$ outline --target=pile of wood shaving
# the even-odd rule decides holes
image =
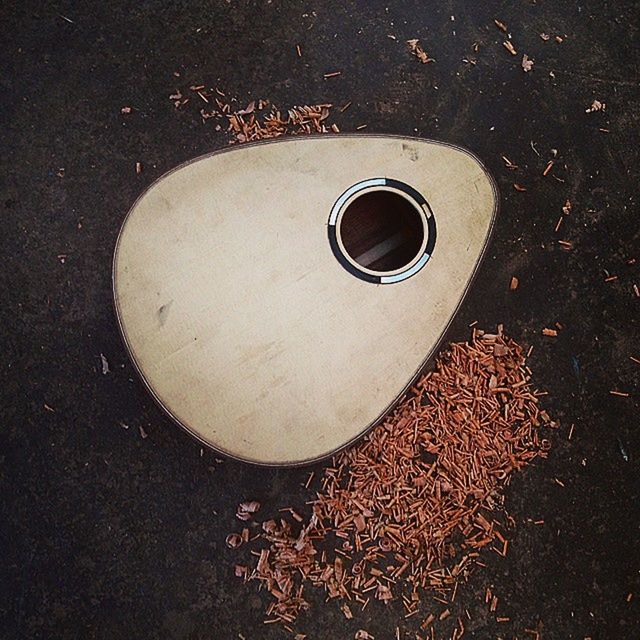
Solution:
[[[333,125],[328,128],[325,122],[329,115],[332,104],[320,104],[309,106],[295,106],[283,114],[273,106],[263,117],[255,113],[248,114],[240,112],[228,114],[231,142],[245,142],[278,137],[288,134],[301,134],[339,132],[337,126]]]
[[[252,100],[242,109],[235,108],[231,105],[237,100],[228,100],[225,93],[216,88],[212,89],[205,89],[204,85],[193,85],[186,91],[176,90],[169,98],[177,109],[185,108],[194,99],[202,105],[200,112],[203,122],[214,119],[217,131],[225,128],[222,123],[226,122],[226,129],[230,137],[229,144],[275,138],[288,134],[339,133],[339,129],[336,124],[329,124],[328,120],[332,104],[326,103],[313,105],[295,106],[283,112],[266,100]]]
[[[281,622],[289,629],[301,610],[310,607],[303,593],[307,583],[324,589],[328,598],[342,601],[342,613],[350,619],[355,608],[364,609],[372,598],[385,602],[401,597],[408,618],[419,612],[421,594],[427,593],[441,603],[453,602],[459,582],[466,579],[484,548],[505,556],[509,545],[496,518],[504,517],[502,492],[512,473],[521,469],[538,456],[545,457],[550,443],[541,437],[541,426],[556,427],[539,407],[522,347],[503,335],[501,326],[494,335],[475,330],[469,343],[454,343],[438,357],[433,371],[424,375],[387,420],[356,445],[338,455],[324,473],[307,522],[296,514],[291,523],[283,518],[265,521],[250,541],[255,562],[236,566],[236,574],[246,581],[259,581],[273,597],[264,623]],[[455,623],[461,636],[464,626],[460,618]],[[435,619],[432,614],[423,624],[429,626]]]

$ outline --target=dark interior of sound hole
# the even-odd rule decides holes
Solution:
[[[382,272],[394,271],[410,263],[416,256],[422,244],[424,232],[420,215],[414,206],[405,198],[393,192],[380,190],[364,194],[356,198],[345,210],[340,225],[342,241],[349,256],[360,265],[372,270]]]

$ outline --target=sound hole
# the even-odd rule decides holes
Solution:
[[[340,232],[343,244],[350,257],[361,266],[377,272],[391,272],[404,267],[416,257],[423,242],[424,230],[421,217],[414,205],[405,198],[394,192],[376,189],[355,198],[345,210],[340,223]]]

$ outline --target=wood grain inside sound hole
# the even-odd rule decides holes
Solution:
[[[380,190],[364,194],[356,198],[345,210],[340,225],[342,241],[347,252],[358,264],[375,271],[393,271],[406,265],[415,257],[423,241],[424,231],[420,215],[415,208],[407,199],[393,192]]]

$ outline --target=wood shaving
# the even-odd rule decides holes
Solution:
[[[496,19],[494,19],[494,23],[499,29],[505,33],[507,33],[507,26],[502,22]]]
[[[508,40],[503,42],[503,46],[513,55],[517,55],[517,51],[511,42],[511,41]]]
[[[239,504],[237,509],[236,516],[239,520],[246,521],[251,519],[252,515],[257,512],[260,508],[260,503],[256,501],[247,501]]]
[[[630,397],[630,394],[626,392],[622,392],[617,390],[610,390],[610,394],[615,396],[622,397]]]
[[[340,599],[343,613],[349,619],[354,601],[366,607],[371,597],[384,603],[401,597],[408,615],[416,614],[421,593],[429,593],[443,604],[454,600],[459,581],[464,581],[477,564],[481,549],[499,549],[500,555],[507,553],[507,540],[501,532],[502,491],[512,473],[521,469],[537,457],[546,457],[548,440],[540,436],[541,426],[556,426],[538,406],[538,395],[530,388],[530,374],[522,347],[504,335],[500,326],[496,334],[474,329],[470,342],[455,343],[439,355],[433,370],[422,377],[387,419],[356,445],[335,456],[318,480],[319,488],[310,504],[312,513],[301,522],[280,519],[262,522],[262,533],[251,540],[250,566],[243,580],[260,582],[272,596],[265,623],[293,624],[300,612],[310,608],[303,591],[308,584],[324,590],[328,599]],[[359,638],[372,637],[361,630]],[[248,504],[237,512],[245,514]]]
[[[594,99],[590,107],[585,110],[586,113],[588,113],[600,111],[605,111],[606,109],[606,103],[604,103],[596,99]]]
[[[231,533],[225,538],[225,543],[229,548],[234,549],[240,547],[242,543],[242,539],[240,534],[235,533]]]
[[[521,63],[522,68],[524,72],[529,72],[533,69],[534,63],[534,61],[530,59],[527,55],[528,54],[524,54]]]
[[[423,64],[427,64],[435,61],[435,59],[429,57],[423,48],[419,40],[420,39],[411,39],[406,41],[412,54],[420,60]]]

